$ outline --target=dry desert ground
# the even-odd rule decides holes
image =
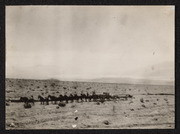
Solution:
[[[116,100],[106,101],[103,103],[98,103],[93,101],[89,102],[77,102],[67,103],[65,107],[56,107],[59,105],[49,103],[49,105],[41,105],[40,102],[36,102],[31,108],[25,109],[23,102],[10,102],[8,101],[8,105],[6,105],[6,129],[132,129],[136,128],[141,129],[173,129],[175,125],[175,107],[174,102],[175,98],[174,93],[174,86],[168,85],[153,85],[131,84],[104,83],[88,82],[76,82],[52,80],[39,80],[17,79],[6,79],[6,100],[17,100],[23,96],[29,96],[33,95],[36,100],[38,95],[44,93],[44,95],[50,94],[57,95],[66,93],[69,94],[74,92],[81,93],[81,91],[90,93],[95,90],[98,95],[98,93],[107,92],[113,95],[129,94],[134,97],[127,100]]]

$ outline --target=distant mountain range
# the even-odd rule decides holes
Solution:
[[[157,80],[147,79],[143,79],[127,78],[98,78],[94,79],[60,79],[63,81],[79,81],[84,82],[82,81],[87,82],[93,82],[108,83],[116,83],[131,84],[141,84],[156,85],[174,85],[174,81],[172,80]]]
[[[174,83],[174,81],[161,80],[157,80],[143,79],[126,78],[101,78],[99,79],[93,79],[92,81],[96,82],[100,82],[113,83],[120,83],[135,84],[143,84],[158,85],[173,85]]]
[[[174,85],[174,62],[170,61],[166,62],[164,62],[141,68],[129,71],[124,73],[124,76],[120,77],[109,77],[95,78],[93,79],[89,78],[84,79],[72,78],[63,78],[59,80],[72,81],[82,81],[93,82],[110,83],[115,83],[132,84],[140,84],[157,85]],[[143,77],[141,78],[135,78],[138,76]]]
[[[114,83],[129,84],[139,84],[154,85],[174,85],[174,81],[172,80],[157,80],[147,79],[143,79],[127,78],[112,78],[108,77],[110,78],[104,78],[88,79],[79,79],[73,78],[69,79],[71,78],[57,79],[52,78],[50,79],[38,79],[41,80],[56,81],[70,81],[85,82],[90,82],[105,83]],[[24,77],[24,80],[39,80],[37,79],[25,79]],[[16,78],[5,78],[8,79],[16,79]],[[20,78],[17,78],[17,80],[18,79]],[[23,79],[22,77],[21,79]]]

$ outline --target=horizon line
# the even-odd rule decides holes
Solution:
[[[108,77],[97,77],[91,78],[93,77],[90,78],[86,78],[88,77],[84,78],[80,77],[81,78],[75,77],[68,77],[54,78],[56,77],[52,78],[54,77],[50,78],[29,78],[25,77],[27,78],[23,77],[22,78],[18,77],[5,77],[6,80],[6,78],[13,79],[29,79],[42,80],[57,79],[55,80],[69,79],[73,79],[86,80],[90,80],[101,79],[105,79],[109,78],[112,79],[110,78],[115,79],[113,78],[118,79],[129,79],[144,80],[150,80],[165,81],[173,81],[176,79],[159,79],[149,78],[135,77],[120,77],[110,76]]]
[[[75,82],[90,83],[95,83],[110,84],[120,84],[124,85],[122,84],[127,85],[144,85],[159,86],[175,86],[175,81],[167,81],[169,82],[173,82],[169,84],[167,83],[168,84],[164,83],[165,84],[159,83],[140,83],[136,82],[138,83],[128,82],[130,83],[126,82],[109,82],[95,81],[87,81],[83,80],[85,81],[71,80],[63,80],[53,79],[59,82]],[[27,80],[32,80],[43,81],[47,81],[52,79],[31,79],[17,78],[5,78],[8,79],[12,79]]]

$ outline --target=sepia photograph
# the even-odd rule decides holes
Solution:
[[[5,104],[5,130],[49,129],[175,129],[175,49],[175,6],[61,6],[36,6],[30,5],[28,6],[6,6],[6,12],[5,19],[6,53]]]

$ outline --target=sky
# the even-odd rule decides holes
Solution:
[[[175,44],[174,35],[174,6],[6,6],[6,77],[9,78],[47,79],[51,78],[60,79],[66,78],[67,79],[86,79],[110,77],[122,77],[151,79],[166,80],[174,80],[174,48]]]

